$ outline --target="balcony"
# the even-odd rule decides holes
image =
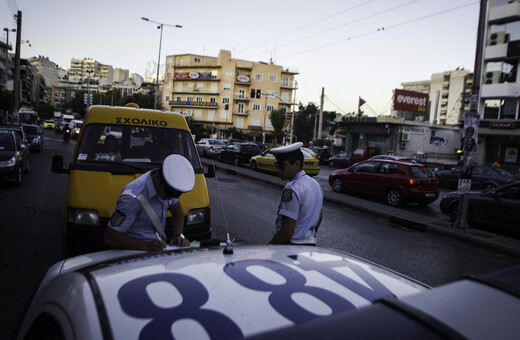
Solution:
[[[504,5],[497,6],[490,8],[488,22],[490,24],[503,24],[508,22],[520,20],[520,3],[515,1]]]
[[[249,110],[245,110],[241,112],[237,111],[239,110],[234,110],[233,113],[233,115],[246,116],[250,115],[249,114]]]
[[[493,83],[491,84],[483,84],[481,90],[481,98],[485,99],[488,98],[520,98],[520,86],[516,83]]]
[[[218,104],[215,102],[206,102],[186,101],[169,101],[169,105],[172,107],[184,107],[205,108],[218,108]]]
[[[250,101],[250,98],[249,97],[245,95],[241,95],[235,94],[234,96],[234,100],[239,101]]]

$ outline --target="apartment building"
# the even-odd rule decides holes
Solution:
[[[459,124],[463,112],[469,110],[469,96],[473,82],[473,74],[467,70],[460,69],[432,74],[430,80],[408,82],[400,83],[404,90],[426,93],[429,95],[429,115],[416,115],[413,120],[423,120],[435,124],[453,126]]]
[[[478,131],[478,151],[474,158],[479,163],[490,164],[499,159],[506,170],[517,171],[520,167],[520,159],[518,155],[520,147],[520,117],[519,110],[520,88],[520,76],[518,69],[520,58],[520,4],[518,0],[489,0],[486,27],[486,36],[483,54],[483,64],[479,107],[480,123]]]
[[[162,94],[162,103],[164,108],[183,114],[193,122],[208,126],[212,126],[221,131],[233,127],[253,136],[273,130],[268,114],[275,109],[283,109],[287,114],[289,119],[292,113],[293,94],[296,89],[294,76],[299,72],[272,63],[256,62],[232,58],[230,51],[220,50],[218,56],[214,57],[186,54],[167,56],[165,75]]]

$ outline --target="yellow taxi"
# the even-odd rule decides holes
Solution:
[[[51,120],[45,120],[43,124],[43,128],[46,129],[54,129],[55,127],[55,121]]]
[[[251,169],[257,171],[264,171],[272,173],[277,174],[275,163],[275,157],[270,151],[271,149],[265,151],[259,155],[252,157],[250,163]],[[303,169],[307,175],[312,176],[318,175],[320,171],[319,163],[317,159],[302,149],[302,152],[304,156],[304,162]]]
[[[306,152],[312,156],[312,157],[317,158],[317,155],[312,149],[303,147],[302,149],[301,147],[301,150]]]

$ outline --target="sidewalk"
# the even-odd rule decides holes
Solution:
[[[520,240],[490,233],[476,229],[462,230],[453,228],[448,220],[443,220],[407,211],[403,209],[395,208],[372,201],[359,198],[349,195],[328,191],[324,191],[324,200],[358,210],[382,216],[388,218],[389,222],[405,227],[422,230],[472,244],[473,245],[520,259]],[[285,186],[285,182],[272,175],[248,169],[244,167],[240,167],[215,161],[215,167],[224,171],[269,183],[282,188]],[[202,164],[208,166],[213,162],[209,159],[201,158]]]

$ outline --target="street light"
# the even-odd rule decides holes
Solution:
[[[3,29],[6,33],[6,56],[5,60],[6,66],[6,76],[7,76],[9,68],[8,58],[9,44],[9,32],[16,32],[16,29],[12,28],[14,29],[3,28]]]
[[[157,28],[161,30],[160,33],[160,38],[159,51],[157,69],[156,87],[154,103],[154,109],[158,108],[157,107],[157,96],[159,89],[159,74],[160,56],[161,52],[162,38],[163,26],[166,26],[178,28],[182,28],[182,26],[180,25],[174,25],[166,24],[150,20],[147,18],[143,17],[140,19],[153,23],[158,24]]]

